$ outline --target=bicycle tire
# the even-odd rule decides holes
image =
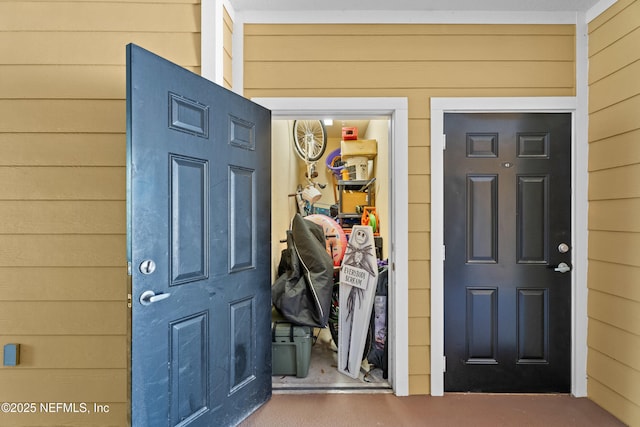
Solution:
[[[327,145],[327,139],[326,128],[321,120],[295,120],[293,124],[293,136],[296,153],[305,161],[309,161],[313,162],[319,160],[325,152]]]

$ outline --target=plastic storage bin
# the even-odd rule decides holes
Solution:
[[[308,374],[311,354],[312,338],[312,328],[308,326],[303,326],[295,325],[285,321],[274,321],[272,324],[272,375],[295,375],[296,377],[305,378]]]

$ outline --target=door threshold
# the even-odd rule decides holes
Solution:
[[[393,394],[393,390],[390,386],[382,387],[379,386],[371,387],[314,387],[295,386],[297,387],[273,388],[272,394]]]
[[[572,396],[570,392],[512,392],[454,392],[449,392],[445,391],[444,395],[473,395],[496,396],[529,396],[533,397],[540,396]]]

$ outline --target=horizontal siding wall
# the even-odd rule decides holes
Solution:
[[[100,414],[0,414],[1,426],[56,426],[127,425],[129,408],[129,311],[127,307],[125,138],[126,44],[134,42],[196,72],[200,71],[200,0],[36,1],[0,1],[0,185],[0,344],[21,343],[21,358],[19,367],[0,367],[0,402],[82,402],[109,405],[109,413]]]
[[[570,25],[286,25],[252,24],[244,26],[244,96],[253,97],[407,97],[409,105],[409,207],[409,350],[410,394],[426,394],[430,393],[430,325],[430,256],[429,249],[430,173],[429,169],[430,147],[430,97],[513,96],[573,96],[575,92],[575,27]]]
[[[640,105],[640,0],[618,0],[618,2],[589,25],[589,140],[590,144],[589,167],[589,265],[588,394],[591,399],[629,425],[640,426],[640,217]]]
[[[223,21],[224,25],[223,34],[223,86],[228,89],[233,89],[233,80],[232,76],[233,72],[232,67],[233,56],[232,53],[233,25],[233,21],[227,10],[223,6]]]

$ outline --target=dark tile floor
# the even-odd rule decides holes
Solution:
[[[240,424],[241,427],[336,427],[379,426],[402,427],[425,426],[456,426],[491,427],[503,426],[526,427],[572,426],[579,427],[611,427],[625,425],[587,398],[576,398],[566,395],[460,394],[447,394],[443,397],[420,396],[398,397],[392,394],[353,394],[333,393],[329,394],[274,394],[270,401]]]
[[[312,348],[308,377],[300,378],[293,376],[273,376],[273,394],[271,400],[244,421],[240,427],[357,427],[361,426],[400,427],[427,426],[468,427],[617,427],[625,425],[588,399],[559,394],[475,394],[451,393],[441,397],[421,396],[395,397],[388,383],[377,375],[371,380],[366,380],[362,374],[358,379],[352,379],[339,373],[336,368],[336,350],[327,331],[317,331],[318,339]]]

